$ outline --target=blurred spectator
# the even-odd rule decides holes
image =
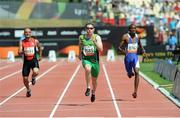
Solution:
[[[167,43],[166,50],[169,51],[174,51],[176,49],[177,41],[176,34],[175,36],[176,31],[174,30],[171,31],[173,32],[170,32]]]
[[[175,18],[173,18],[171,22],[170,20],[169,26],[170,30],[175,30],[176,28],[176,23],[177,23]]]

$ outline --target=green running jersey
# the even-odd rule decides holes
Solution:
[[[93,41],[94,39],[95,41],[95,37],[96,39],[97,34],[93,34],[93,37],[92,35],[91,39],[85,37],[85,35],[80,35],[81,45],[81,49],[82,53],[81,51],[82,55],[82,59],[86,60],[90,60],[92,62],[98,62],[99,60],[99,53]]]

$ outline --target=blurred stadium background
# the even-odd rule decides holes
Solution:
[[[18,44],[21,37],[22,37],[24,28],[28,27],[33,30],[33,34],[41,43],[43,47],[43,56],[47,57],[50,50],[55,50],[57,56],[62,57],[67,56],[70,50],[74,50],[77,56],[78,54],[78,36],[84,33],[84,25],[88,22],[93,22],[96,27],[96,32],[101,35],[103,42],[104,50],[100,55],[106,55],[109,49],[113,49],[118,56],[118,47],[122,37],[122,35],[128,31],[128,27],[132,22],[138,26],[137,31],[142,37],[142,43],[146,50],[148,58],[143,58],[143,62],[149,62],[147,63],[141,63],[141,71],[147,75],[161,86],[165,87],[170,92],[180,99],[180,72],[177,66],[172,64],[171,60],[178,65],[180,58],[180,4],[179,0],[0,0],[0,59],[6,59],[9,51],[13,51],[15,56],[18,57]],[[163,60],[154,61],[157,59],[169,60],[171,61],[161,61]]]
[[[0,0],[0,47],[1,51],[0,54],[0,58],[6,58],[7,52],[12,49],[17,57],[17,47],[19,39],[22,35],[22,31],[25,27],[29,27],[33,29],[33,35],[38,38],[44,47],[43,55],[47,57],[47,54],[50,49],[54,49],[57,53],[57,55],[67,55],[68,51],[73,48],[78,55],[78,50],[77,46],[78,42],[78,36],[84,32],[83,25],[88,22],[93,22],[96,26],[96,31],[102,36],[105,49],[102,54],[105,55],[108,49],[113,48],[116,52],[123,33],[127,32],[127,26],[132,23],[137,24],[138,28],[138,33],[143,36],[142,42],[147,52],[149,57],[159,57],[164,58],[168,56],[172,56],[172,53],[166,53],[166,46],[168,42],[168,38],[171,31],[175,31],[176,40],[177,40],[176,46],[178,47],[180,40],[180,33],[179,29],[180,25],[180,2],[177,0]]]

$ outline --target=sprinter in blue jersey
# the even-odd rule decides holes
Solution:
[[[129,29],[128,33],[124,34],[122,40],[121,44],[120,42],[119,50],[123,53],[125,54],[124,62],[128,77],[130,78],[135,75],[134,86],[134,91],[132,95],[134,99],[135,98],[137,97],[137,93],[139,82],[139,69],[140,67],[137,53],[138,49],[138,47],[140,47],[144,56],[145,52],[145,51],[142,45],[140,39],[140,35],[139,37],[137,33],[136,35],[136,26],[133,24],[132,23],[129,27]]]

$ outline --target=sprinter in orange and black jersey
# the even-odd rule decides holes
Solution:
[[[32,74],[32,85],[35,85],[36,81],[36,76],[38,75],[39,71],[39,62],[37,61],[40,61],[42,56],[42,49],[40,44],[39,41],[31,36],[31,29],[27,28],[24,31],[24,33],[25,39],[19,42],[19,54],[22,54],[24,59],[23,63],[23,67],[22,71],[23,81],[25,86],[27,90],[26,96],[29,97],[31,96],[31,90],[29,86],[29,81],[28,79],[29,75],[31,69],[33,73]],[[37,57],[37,52],[38,54],[39,52],[39,57]],[[38,48],[38,52],[37,51],[36,49]]]

